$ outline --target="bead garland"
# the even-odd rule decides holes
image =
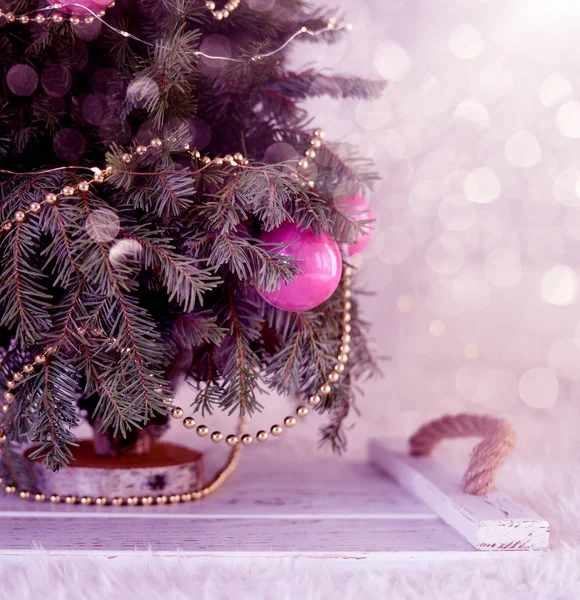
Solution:
[[[0,224],[0,235],[9,233],[13,229],[15,224],[24,222],[30,214],[39,214],[45,205],[54,206],[64,198],[72,197],[78,192],[87,193],[90,189],[91,185],[103,183],[108,177],[117,171],[110,165],[103,170],[97,167],[92,167],[93,175],[91,180],[85,180],[73,185],[66,185],[59,191],[46,193],[42,200],[30,202],[28,208],[15,211],[12,220],[6,220]],[[223,157],[216,157],[212,159],[208,156],[203,156],[196,150],[191,150],[187,143],[183,149],[193,158],[199,160],[205,166],[212,164],[220,165],[227,164],[234,167],[247,166],[250,162],[239,151],[233,155],[228,154]],[[156,137],[147,145],[140,145],[136,146],[133,153],[129,152],[122,154],[121,159],[124,164],[131,164],[136,156],[141,157],[153,150],[161,150],[164,143]]]
[[[351,336],[351,311],[352,305],[351,301],[352,267],[344,266],[342,282],[344,293],[341,342],[337,356],[337,361],[331,371],[315,393],[309,396],[307,404],[298,406],[295,413],[298,418],[305,418],[309,413],[309,408],[319,405],[323,397],[331,393],[333,384],[337,383],[344,372],[349,359]],[[197,425],[195,419],[190,416],[184,418],[184,410],[178,406],[171,408],[171,416],[176,419],[183,419],[182,423],[185,428],[191,430],[195,429],[198,436],[204,438],[210,435],[211,441],[217,444],[225,440],[226,444],[234,448],[240,444],[247,446],[253,443],[254,439],[262,443],[266,442],[270,435],[277,437],[283,433],[283,427],[279,424],[272,425],[269,431],[263,430],[258,431],[254,436],[246,433],[240,437],[235,434],[225,434],[217,430],[210,434],[210,429],[204,424]],[[296,416],[290,415],[284,418],[282,422],[285,428],[292,428],[297,424]]]
[[[66,4],[56,4],[46,8],[37,10],[27,13],[17,15],[12,12],[5,12],[0,8],[0,19],[4,17],[7,23],[19,23],[23,25],[32,24],[43,24],[47,22],[52,22],[58,24],[68,21],[73,25],[79,25],[80,23],[89,24],[93,23],[96,18],[100,20],[106,14],[106,10],[103,10],[93,16],[92,14],[82,18],[77,15],[67,15],[62,13],[57,10],[67,6],[78,6],[75,4]],[[46,16],[40,11],[50,11],[50,14]],[[113,1],[108,8],[113,8],[115,4]]]
[[[0,18],[4,17],[7,23],[19,23],[25,25],[32,23],[39,24],[43,24],[47,21],[60,24],[67,20],[73,25],[77,25],[81,23],[90,24],[97,18],[104,17],[108,8],[113,8],[116,4],[113,2],[104,10],[99,11],[95,16],[90,15],[81,19],[79,16],[63,14],[58,10],[70,6],[82,6],[76,3],[69,3],[65,2],[60,4],[54,4],[49,7],[18,15],[10,11],[6,13],[0,8]],[[228,18],[239,6],[241,0],[229,0],[222,9],[216,9],[216,3],[212,0],[205,0],[205,6],[216,20],[222,20]],[[41,12],[51,12],[46,16]]]
[[[239,462],[242,447],[238,446],[232,449],[228,460],[225,466],[214,478],[209,484],[198,489],[181,494],[160,495],[154,496],[107,497],[103,496],[98,497],[66,495],[55,494],[34,493],[27,490],[21,490],[14,484],[5,484],[0,476],[0,485],[4,485],[3,490],[7,495],[15,495],[25,501],[33,500],[39,503],[49,502],[53,504],[59,504],[64,503],[70,505],[80,504],[86,506],[93,505],[102,506],[111,505],[116,507],[125,506],[146,506],[185,503],[197,501],[207,497],[217,491],[229,478],[235,470]],[[244,430],[245,420],[241,420],[239,428],[241,434]],[[6,441],[6,436],[0,433],[0,445]]]
[[[15,223],[23,223],[30,214],[39,214],[45,205],[54,206],[62,199],[74,196],[79,191],[85,193],[90,190],[91,185],[103,183],[108,177],[117,171],[110,165],[103,169],[96,167],[91,168],[93,175],[91,180],[80,181],[77,185],[66,185],[59,191],[46,193],[42,200],[31,202],[26,210],[17,210],[11,220],[6,220],[0,224],[0,235],[8,233],[13,229]],[[249,165],[249,160],[239,152],[211,159],[208,155],[202,157],[199,151],[190,148],[188,143],[182,149],[193,158],[200,161],[204,167],[214,164],[220,166],[226,164],[233,167],[244,167]],[[157,151],[163,149],[163,142],[158,138],[153,138],[148,145],[137,145],[132,152],[122,153],[121,160],[127,165],[131,164],[136,156],[141,157],[151,151]],[[310,141],[310,147],[304,152],[305,156],[298,161],[298,171],[305,171],[309,165],[308,159],[315,159],[317,149],[321,148],[324,132],[320,129],[316,129]],[[304,183],[312,188],[316,185],[312,179]],[[299,178],[299,172],[293,173]],[[76,167],[69,167],[70,171]]]
[[[324,132],[320,129],[316,129],[313,136],[310,141],[310,146],[304,153],[304,157],[298,161],[298,169],[304,171],[308,170],[309,164],[309,160],[313,160],[317,155],[317,151],[322,145],[324,137]],[[308,183],[313,188],[315,184],[313,180],[309,180]]]
[[[231,14],[231,13],[237,9],[240,3],[240,0],[230,0],[226,3],[222,9],[216,9],[216,3],[212,0],[205,0],[206,7],[210,12],[215,19],[220,20],[228,18]]]

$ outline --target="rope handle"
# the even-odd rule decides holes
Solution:
[[[476,445],[471,454],[470,461],[462,481],[464,492],[474,495],[484,495],[493,489],[495,475],[498,469],[505,461],[516,445],[516,432],[510,423],[506,420],[487,415],[465,414],[456,415],[446,415],[441,418],[431,421],[420,427],[410,439],[410,454],[416,456],[429,456],[443,439],[476,436],[484,438],[481,442]]]

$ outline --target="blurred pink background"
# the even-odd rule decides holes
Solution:
[[[560,432],[579,417],[580,355],[579,243],[580,235],[580,117],[577,32],[580,28],[580,4],[571,0],[362,0],[340,3],[337,12],[355,26],[342,42],[334,46],[295,44],[294,67],[309,66],[385,78],[391,82],[382,100],[372,103],[322,99],[308,102],[308,109],[329,140],[357,145],[363,154],[373,158],[383,178],[368,197],[378,220],[375,238],[360,260],[359,284],[375,296],[363,299],[366,316],[371,319],[378,353],[392,358],[383,364],[384,378],[364,384],[365,395],[357,404],[362,413],[349,432],[350,457],[362,456],[368,436],[407,436],[424,421],[448,412],[475,411],[503,415],[514,421],[526,452],[553,459],[576,448],[573,438]],[[271,451],[314,453],[322,418],[314,416],[269,446]],[[287,400],[271,398],[255,426],[268,425],[287,414]],[[174,435],[193,442],[193,436],[178,428]],[[178,403],[187,405],[187,389],[182,390]],[[257,8],[273,2],[249,0]],[[226,427],[227,420],[212,421]]]

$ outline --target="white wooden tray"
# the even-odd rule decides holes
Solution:
[[[499,554],[477,552],[462,536],[382,472],[369,464],[329,458],[306,462],[280,461],[250,448],[244,455],[234,476],[217,494],[201,502],[180,505],[144,507],[88,507],[38,504],[0,495],[0,554],[25,554],[48,551],[55,554],[74,554],[116,556],[124,553],[229,557],[257,556],[264,557],[292,556],[319,560],[340,558],[406,561],[484,557]]]

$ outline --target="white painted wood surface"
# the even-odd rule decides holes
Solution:
[[[549,523],[530,509],[519,504],[506,494],[496,490],[488,495],[476,496],[464,493],[461,487],[461,474],[433,457],[413,457],[399,450],[400,445],[387,443],[377,440],[371,440],[369,448],[370,458],[373,463],[398,482],[402,489],[408,491],[428,506],[439,516],[478,550],[543,550],[549,546]]]
[[[326,459],[309,462],[280,461],[249,448],[234,476],[216,495],[198,503],[147,507],[90,507],[42,504],[22,501],[15,497],[0,496],[0,555],[21,555],[49,551],[56,554],[78,554],[110,557],[132,553],[136,556],[152,552],[160,556],[190,555],[219,558],[288,556],[316,560],[353,559],[371,561],[409,562],[482,557],[461,536],[441,520],[429,509],[372,466],[340,459]]]

